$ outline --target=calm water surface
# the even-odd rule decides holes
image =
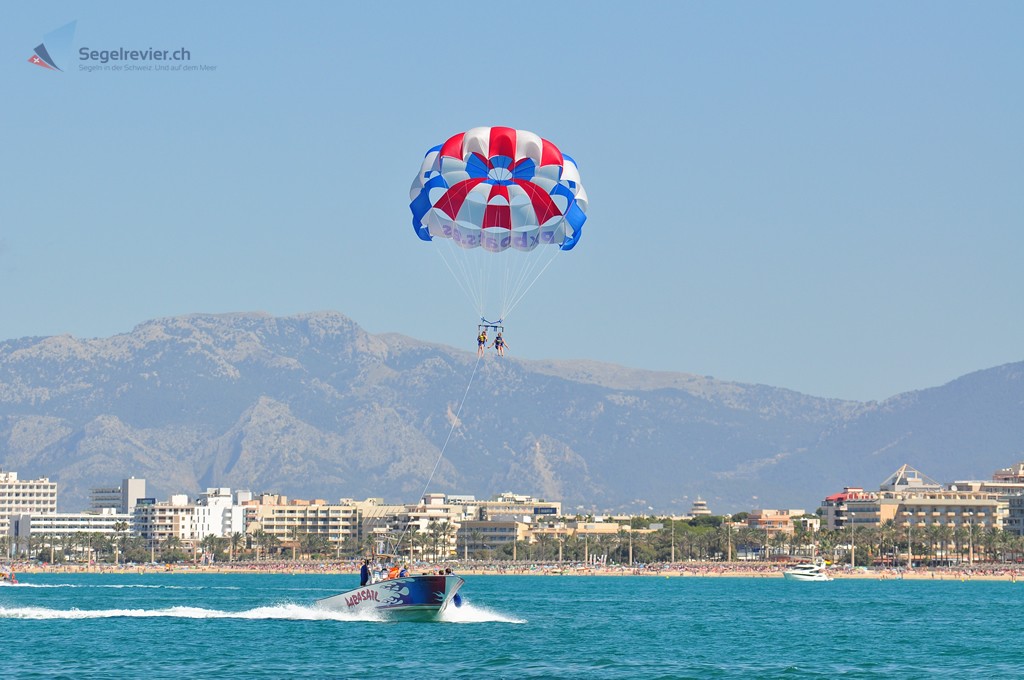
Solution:
[[[0,587],[0,634],[5,642],[0,669],[19,678],[193,677],[540,678],[941,677],[1023,677],[1024,662],[1016,647],[1024,635],[1024,583],[997,582],[840,580],[829,583],[795,583],[777,579],[721,578],[470,576],[463,589],[466,605],[438,623],[397,623],[362,619],[316,610],[311,601],[355,586],[354,576],[157,574],[151,575],[24,575],[25,587]]]

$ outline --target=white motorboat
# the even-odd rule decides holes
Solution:
[[[372,613],[380,614],[389,619],[422,621],[437,620],[450,604],[461,607],[461,597],[457,592],[464,582],[462,578],[449,574],[424,574],[383,580],[316,601],[317,606],[339,611],[357,614]]]
[[[807,562],[798,564],[784,571],[784,578],[797,581],[831,581],[834,579],[825,572],[825,564],[823,560],[819,559],[812,562]]]

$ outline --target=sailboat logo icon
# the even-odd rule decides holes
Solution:
[[[27,60],[31,63],[49,70],[64,71],[59,64],[66,66],[71,54],[71,45],[74,34],[76,22],[73,21],[45,35],[42,42],[34,49],[34,54]]]

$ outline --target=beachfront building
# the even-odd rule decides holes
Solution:
[[[362,552],[390,553],[397,550],[408,553],[412,542],[397,545],[397,540],[405,541],[404,531],[405,529],[404,516],[407,506],[403,505],[385,504],[382,498],[370,498],[356,504],[360,513],[359,535],[356,543],[357,549]]]
[[[819,509],[819,514],[827,529],[836,530],[841,530],[846,527],[848,519],[849,501],[869,501],[877,499],[877,494],[870,492],[865,492],[863,488],[857,487],[845,487],[843,491],[826,497]]]
[[[921,493],[938,491],[942,489],[942,485],[923,474],[909,465],[904,464],[880,484],[879,492],[885,494],[891,494],[909,496],[917,495]]]
[[[486,521],[505,520],[513,520],[529,524],[539,519],[562,516],[561,502],[555,501],[547,501],[526,495],[507,492],[498,495],[494,499],[487,501],[475,501],[478,511],[477,519]]]
[[[489,500],[479,500],[470,495],[425,494],[418,504],[404,506],[401,512],[386,523],[400,535],[404,535],[401,552],[439,560],[452,555],[486,552],[491,555],[512,543],[515,552],[515,544],[534,541],[530,530],[540,521],[561,515],[561,503],[537,499],[529,495],[505,492]]]
[[[628,522],[624,525],[617,522],[599,522],[571,521],[567,524],[573,529],[573,538],[584,543],[584,562],[602,562],[606,560],[609,547],[618,535],[624,526],[628,528]]]
[[[867,498],[849,499],[846,503],[846,517],[843,526],[851,530],[856,530],[862,528],[875,528],[895,519],[898,512],[901,499],[889,493],[879,493]]]
[[[480,557],[493,558],[506,546],[527,541],[529,525],[525,523],[512,520],[506,521],[482,520],[467,520],[460,523],[457,539],[458,545],[457,553],[464,557]]]
[[[1005,529],[1010,532],[1019,535],[1024,535],[1024,494],[1020,495],[1011,496],[1006,499],[1008,504],[1007,515],[1005,522]]]
[[[198,551],[200,542],[210,536],[225,538],[244,531],[246,515],[242,503],[252,495],[247,491],[239,491],[234,495],[229,488],[209,488],[191,503],[186,494],[173,494],[167,502],[157,502],[151,498],[137,498],[132,515],[133,532],[144,539],[150,549],[155,551],[170,541],[179,543],[184,550]]]
[[[204,537],[200,535],[195,504],[190,503],[186,494],[174,494],[166,502],[156,502],[151,499],[142,499],[136,504],[133,515],[133,531],[144,539],[149,549],[154,552],[170,541],[179,542],[183,548],[197,550],[199,541]]]
[[[49,560],[53,562],[55,551],[76,552],[84,559],[90,559],[90,552],[96,547],[96,538],[107,539],[128,535],[132,526],[132,515],[117,512],[112,508],[104,508],[99,510],[76,513],[29,514],[17,515],[11,518],[11,534],[13,546],[20,552],[28,552],[30,547],[34,548],[33,554],[40,550],[45,554],[49,548]]]
[[[823,517],[829,520],[829,528],[850,528],[852,541],[857,528],[874,529],[887,527],[908,542],[934,546],[941,559],[955,550],[966,555],[969,562],[974,560],[978,538],[1009,525],[1010,502],[1005,485],[1015,483],[1008,480],[996,481],[992,484],[980,482],[956,482],[946,488],[905,464],[882,483],[877,493],[866,493],[859,489],[847,488],[844,493],[830,496],[823,505]]]
[[[380,552],[398,551],[403,555],[439,560],[455,555],[499,550],[509,544],[530,541],[530,527],[543,518],[555,517],[561,513],[561,503],[540,500],[531,496],[507,492],[489,500],[479,500],[471,495],[427,493],[416,504],[385,505],[382,499],[368,499],[359,504],[361,521],[358,542],[363,550],[374,549]]]
[[[251,499],[252,494],[248,491],[239,491],[233,494],[230,488],[221,487],[217,488],[209,488],[198,496],[195,503],[195,511],[197,532],[201,538],[209,536],[222,537],[227,537],[244,532],[246,527],[246,512],[243,503]]]
[[[947,550],[954,549],[958,545],[967,547],[968,560],[973,562],[979,538],[989,532],[1001,530],[1005,524],[1009,506],[1007,501],[997,495],[973,492],[943,491],[905,499],[901,503],[895,524],[897,528],[919,536],[919,540],[930,540]]]
[[[998,482],[1018,484],[1024,484],[1024,462],[1019,462],[1010,467],[1001,469],[995,472],[993,476],[993,481]]]
[[[992,480],[958,480],[949,485],[949,491],[959,493],[969,492],[978,498],[994,498],[1005,503],[1005,508],[1000,505],[996,511],[997,515],[1002,513],[1002,518],[996,517],[997,522],[1001,520],[1002,526],[1005,530],[1018,535],[1024,534],[1024,462],[1018,462],[1012,466],[998,470],[992,476]],[[978,511],[985,513],[985,509],[971,508],[962,508],[971,520],[969,526],[978,525]],[[984,520],[988,519],[986,514]]]
[[[289,500],[286,496],[275,494],[260,494],[244,503],[245,513],[245,532],[258,542],[265,536],[271,537],[267,544],[276,543],[286,549],[296,550],[302,541],[314,536],[324,540],[337,552],[347,547],[353,551],[357,550],[361,536],[360,525],[362,518],[361,504],[345,498],[336,503],[329,503],[323,499],[306,500],[302,499]]]
[[[11,536],[11,517],[18,515],[40,515],[55,514],[57,510],[57,485],[46,478],[30,480],[19,480],[17,472],[0,472],[0,536]]]
[[[794,520],[802,517],[806,514],[804,509],[756,509],[749,513],[745,521],[747,528],[757,530],[764,530],[769,538],[779,534],[792,535],[795,530]]]
[[[146,483],[145,479],[131,477],[123,480],[119,486],[107,487],[99,487],[90,489],[90,511],[112,510],[117,513],[130,515],[134,510],[135,505],[142,499],[146,497]]]
[[[403,532],[411,535],[403,549],[436,560],[443,560],[455,554],[458,543],[458,535],[462,522],[472,518],[478,510],[475,502],[449,503],[446,494],[428,493],[423,496],[420,503],[406,506],[401,516]],[[472,497],[457,497],[467,501]]]

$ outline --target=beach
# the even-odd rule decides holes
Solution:
[[[783,572],[794,563],[744,563],[696,562],[635,566],[604,566],[550,563],[506,562],[477,563],[471,562],[448,561],[441,563],[420,563],[410,566],[413,574],[434,572],[449,567],[462,576],[636,576],[674,578],[783,578]],[[359,562],[354,560],[334,561],[255,561],[209,564],[140,565],[136,564],[47,564],[20,562],[12,563],[15,574],[55,573],[140,574],[314,574],[359,575]],[[949,567],[883,568],[851,568],[847,565],[831,565],[825,572],[835,579],[996,581],[1015,582],[1024,577],[1024,567],[1007,565],[963,565]]]

